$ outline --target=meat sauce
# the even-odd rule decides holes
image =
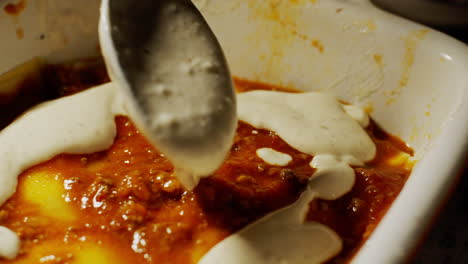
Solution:
[[[293,149],[273,132],[255,128],[243,122],[239,122],[234,144],[225,162],[211,177],[203,179],[193,192],[184,190],[174,175],[171,163],[143,137],[127,117],[118,115],[115,120],[117,127],[117,135],[111,148],[102,152],[83,155],[63,154],[27,170],[20,175],[17,191],[0,209],[0,224],[16,232],[21,237],[22,245],[18,258],[12,261],[0,260],[1,263],[116,263],[195,263],[212,247],[223,239],[268,213],[294,202],[305,187],[308,179],[315,170],[308,165],[313,157]],[[411,154],[411,150],[400,140],[384,132],[372,121],[367,131],[377,146],[377,157],[363,167],[355,167],[356,183],[352,191],[335,201],[314,200],[311,204],[307,219],[325,224],[335,230],[343,240],[343,251],[327,263],[348,263],[374,229],[402,188],[410,173],[412,167],[404,163],[395,164],[390,161],[403,152]],[[95,83],[95,76],[101,76],[102,69],[96,68],[91,82],[82,79],[72,80],[77,76],[72,70],[56,69],[60,78],[55,78],[54,86],[61,96],[76,92]],[[288,154],[294,159],[286,166],[282,167],[269,165],[256,155],[256,149],[267,147]],[[258,89],[293,91],[279,87],[236,79],[235,84],[239,92]],[[102,76],[103,83],[108,77]]]

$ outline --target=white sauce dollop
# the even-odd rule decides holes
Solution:
[[[367,161],[373,158],[376,150],[372,141],[359,124],[344,111],[343,107],[333,96],[321,93],[307,93],[295,94],[282,92],[260,91],[254,91],[238,94],[238,118],[260,129],[267,129],[275,132],[291,146],[302,152],[312,155],[329,154],[339,157],[346,156],[351,156],[360,161]]]
[[[317,93],[293,94],[275,92],[255,91],[238,95],[240,119],[256,127],[274,131],[291,146],[301,151],[315,156],[310,165],[318,170],[311,178],[308,187],[299,200],[290,206],[272,213],[229,237],[214,247],[199,263],[205,264],[232,263],[256,264],[277,263],[311,264],[323,262],[339,252],[342,244],[341,239],[329,228],[321,224],[310,222],[304,223],[304,218],[310,201],[315,198],[336,199],[350,190],[354,183],[354,173],[349,164],[358,165],[373,158],[375,154],[375,146],[360,125],[348,115],[341,105],[331,96]],[[0,132],[0,159],[4,163],[0,168],[0,204],[4,203],[15,191],[17,184],[17,177],[22,171],[62,153],[90,153],[103,150],[112,145],[116,132],[114,116],[121,114],[134,118],[125,98],[116,85],[111,83],[88,90],[78,94],[43,104],[28,112],[9,126]],[[9,258],[16,256],[19,245],[18,237],[6,228],[0,227],[0,256]]]
[[[213,264],[217,263],[230,264],[316,264],[324,262],[340,252],[342,245],[340,237],[332,230],[326,226],[315,222],[305,222],[305,217],[311,200],[318,198],[329,200],[337,199],[351,190],[355,181],[354,171],[349,165],[359,165],[375,157],[376,147],[359,123],[365,126],[366,115],[354,108],[342,106],[333,96],[317,93],[292,94],[279,92],[254,91],[238,95],[238,110],[239,118],[257,128],[266,129],[276,132],[287,143],[300,151],[314,156],[310,165],[318,170],[310,177],[308,186],[299,199],[290,206],[279,210],[268,215],[227,238],[215,246],[200,260],[199,264]]]
[[[4,227],[0,226],[0,257],[2,257],[8,259],[12,259],[16,258],[17,255],[20,247],[20,240],[16,234],[10,230]]]
[[[268,164],[272,165],[281,166],[285,166],[289,164],[292,160],[292,157],[289,155],[275,150],[270,148],[260,148],[262,149],[257,149],[256,153],[259,158],[260,158]]]

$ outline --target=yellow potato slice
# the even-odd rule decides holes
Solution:
[[[22,188],[22,196],[21,198],[32,204],[39,206],[40,213],[45,216],[50,217],[56,220],[67,222],[72,221],[76,219],[76,214],[70,204],[65,201],[65,190],[62,183],[59,179],[59,175],[56,175],[43,171],[35,172],[26,175]]]
[[[412,156],[408,154],[403,152],[401,152],[396,155],[390,158],[387,162],[387,164],[388,164],[395,167],[400,167],[400,166],[406,169],[411,170],[413,167],[415,163],[415,161]]]

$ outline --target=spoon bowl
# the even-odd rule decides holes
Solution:
[[[222,50],[216,38],[203,17],[190,0],[102,0],[99,30],[100,43],[107,67],[112,80],[118,83],[131,99],[133,111],[137,117],[135,121],[140,130],[168,157],[175,166],[177,175],[186,188],[192,189],[198,182],[200,177],[209,175],[220,166],[232,143],[237,122],[235,96],[231,76]]]

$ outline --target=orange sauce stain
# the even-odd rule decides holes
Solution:
[[[18,39],[22,40],[24,37],[24,30],[21,28],[17,28],[16,31],[16,35]]]
[[[262,58],[262,62],[265,66],[261,72],[254,78],[271,79],[279,75],[284,71],[289,69],[280,66],[284,57],[285,52],[292,44],[296,38],[303,39],[308,37],[299,32],[297,26],[297,17],[301,15],[301,8],[304,0],[297,1],[291,0],[284,1],[278,0],[273,0],[269,1],[247,1],[251,12],[252,19],[258,21],[264,25],[264,30],[251,33],[252,39],[258,39],[258,36],[264,36],[263,39],[267,46],[260,56]],[[264,49],[265,47],[259,48]]]
[[[307,0],[309,1],[303,0],[289,0],[290,3],[299,4],[303,4],[307,2],[314,4],[317,3],[317,0]]]
[[[412,32],[404,39],[405,47],[405,51],[403,56],[401,76],[398,85],[398,87],[385,94],[391,97],[388,100],[386,104],[389,105],[395,102],[397,97],[401,94],[403,88],[407,86],[409,82],[411,75],[411,71],[415,61],[415,56],[416,50],[420,43],[425,37],[429,31],[428,29],[422,29]]]
[[[319,40],[312,40],[311,43],[312,46],[315,47],[322,55],[324,52],[324,47],[323,43]]]
[[[383,61],[383,56],[380,54],[374,54],[374,57],[373,55],[374,60],[378,65],[378,66],[382,68],[384,66]]]
[[[431,116],[432,105],[431,104],[427,104],[426,107],[425,116],[429,117],[430,116]]]
[[[374,109],[374,104],[371,102],[370,102],[365,106],[364,107],[364,111],[369,114],[373,113]]]
[[[299,33],[296,29],[292,28],[291,31],[292,34],[300,39],[304,40],[308,40],[309,38],[309,37],[303,34]]]
[[[426,35],[429,31],[430,30],[424,29],[413,32],[405,40],[405,50],[404,59],[402,64],[403,66],[403,70],[402,75],[400,81],[400,86],[403,87],[407,86],[410,76],[411,67],[413,66],[415,58],[415,52],[417,47],[421,40],[423,40]]]
[[[372,31],[377,29],[377,27],[375,23],[373,22],[375,21],[370,20],[366,22],[366,25],[368,29]]]
[[[26,1],[24,0],[22,0],[15,4],[11,3],[7,4],[4,8],[5,13],[9,14],[10,15],[18,15],[24,10],[26,6]]]

